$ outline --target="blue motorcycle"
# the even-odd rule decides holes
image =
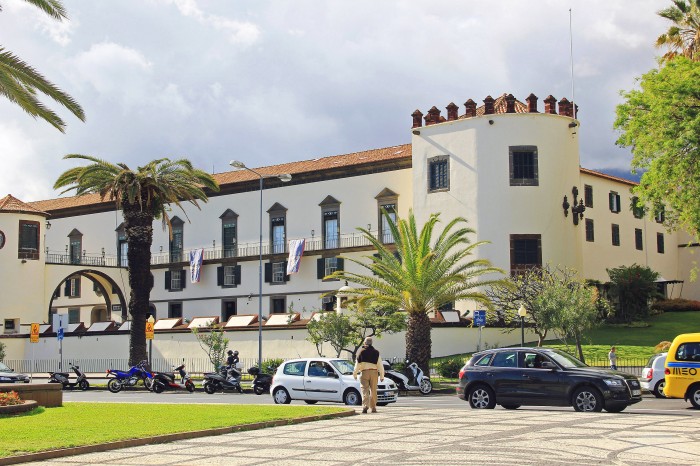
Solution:
[[[144,386],[149,390],[153,390],[153,374],[146,369],[148,362],[145,360],[134,366],[128,371],[123,371],[111,369],[107,370],[107,375],[110,379],[107,384],[108,390],[113,393],[117,393],[125,387],[135,387],[141,380]]]

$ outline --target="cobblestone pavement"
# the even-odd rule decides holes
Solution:
[[[376,465],[436,465],[459,464],[500,465],[588,465],[597,464],[634,465],[665,464],[683,465],[700,464],[700,424],[696,418],[680,415],[669,415],[585,413],[523,409],[512,411],[505,410],[435,409],[400,407],[385,407],[378,413],[230,434],[67,457],[41,463],[74,466],[88,464],[129,465],[300,465],[304,466],[369,464]]]

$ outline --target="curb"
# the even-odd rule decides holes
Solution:
[[[357,415],[352,408],[342,412],[284,420],[271,421],[187,432],[183,432],[156,436],[111,442],[107,443],[60,449],[0,458],[0,466],[36,461],[40,461],[81,454],[100,452],[130,447],[169,442],[252,430],[296,424]]]

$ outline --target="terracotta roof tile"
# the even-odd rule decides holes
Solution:
[[[494,100],[494,114],[506,114],[506,106],[507,104],[505,98],[508,95],[504,93],[500,96]],[[515,113],[528,113],[528,109],[527,105],[523,103],[516,99],[515,102]],[[485,105],[483,105],[476,108],[476,116],[483,116],[485,111]],[[467,118],[464,114],[460,119]]]
[[[42,210],[36,208],[29,204],[23,202],[9,194],[0,200],[0,212],[28,213],[42,215],[47,217],[50,215]]]

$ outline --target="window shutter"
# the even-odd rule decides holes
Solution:
[[[288,262],[289,261],[285,261],[284,264],[284,271],[285,269],[284,280],[285,282],[289,281],[291,277],[291,275],[286,273]]]
[[[617,194],[615,195],[616,201],[616,212],[620,212],[621,210],[621,199],[619,194]]]
[[[337,258],[337,270],[340,271],[344,271],[344,259],[342,258]]]
[[[221,267],[217,267],[217,286],[223,286],[224,280],[224,268],[222,265]]]
[[[81,278],[79,277],[75,279],[76,283],[76,297],[80,297],[81,293],[80,291],[81,282]]]
[[[611,192],[609,194],[609,207],[610,211],[614,212],[614,198],[615,194]]]
[[[270,283],[272,278],[272,263],[268,262],[264,264],[264,280],[266,283]]]
[[[64,295],[66,296],[70,296],[70,279],[68,279],[67,281],[66,279],[65,286]]]
[[[180,275],[180,279],[181,289],[185,289],[187,281],[188,276],[187,272],[188,271],[183,269],[179,271]]]
[[[166,290],[170,290],[171,288],[171,271],[166,271],[165,274],[165,288]]]
[[[325,260],[324,258],[320,258],[318,259],[317,260],[317,279],[323,279],[325,275]]]
[[[235,273],[234,282],[236,285],[240,285],[241,283],[241,267],[240,265],[236,265],[235,268]]]

